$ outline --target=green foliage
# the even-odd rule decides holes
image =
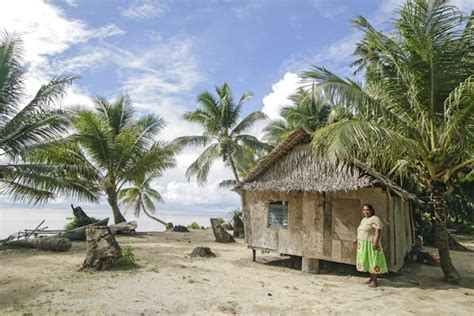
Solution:
[[[64,229],[67,231],[69,231],[79,227],[78,225],[77,218],[75,217],[69,217],[65,218],[69,221],[65,226]],[[100,220],[93,217],[90,217],[90,218],[92,221],[92,223],[98,222]]]
[[[321,66],[314,66],[303,74],[309,82],[314,83],[319,94],[329,102],[334,102],[355,114],[353,118],[328,125],[316,131],[313,137],[312,145],[318,156],[334,161],[361,161],[398,180],[408,179],[416,184],[430,199],[440,235],[447,233],[446,221],[447,209],[442,197],[447,194],[458,172],[468,173],[474,165],[474,83],[473,27],[474,13],[466,20],[459,10],[446,1],[409,0],[397,10],[390,33],[377,30],[361,15],[353,21],[353,25],[363,33],[363,39],[357,43],[354,54],[357,59],[353,64],[355,71],[363,74],[363,82],[340,77]],[[460,278],[449,258],[449,253],[440,251],[442,269],[447,280],[456,281]],[[441,238],[436,241],[440,249],[448,248],[447,239]]]
[[[427,212],[423,212],[425,213],[422,213],[422,220],[420,230],[420,234],[424,237],[425,237],[429,236],[432,232],[433,228],[433,222],[431,214]]]
[[[234,209],[231,213],[232,219],[235,220],[237,218],[241,218],[242,216],[242,212],[240,208],[238,208]]]
[[[310,89],[299,88],[295,94],[289,97],[293,105],[283,107],[280,112],[282,119],[278,119],[273,121],[264,129],[265,133],[264,139],[268,141],[275,146],[285,139],[289,134],[299,128],[304,129],[307,133],[311,134],[320,128],[328,124],[352,118],[352,113],[339,105],[331,104],[331,100],[326,100],[317,93],[316,87],[313,82]]]
[[[42,86],[28,103],[23,104],[25,92],[25,81],[27,72],[22,59],[22,41],[16,34],[12,34],[0,33],[0,185],[2,189],[2,194],[7,195],[16,200],[38,203],[42,203],[54,198],[59,194],[68,192],[72,198],[79,197],[92,199],[93,195],[79,184],[61,177],[60,174],[70,167],[59,164],[43,163],[37,163],[33,158],[36,151],[61,139],[67,132],[68,121],[64,113],[59,107],[62,98],[75,78],[68,76],[58,76]]]
[[[100,97],[95,100],[95,106],[94,110],[78,109],[70,113],[70,119],[75,130],[74,134],[64,141],[60,142],[54,147],[47,150],[42,157],[47,163],[63,164],[76,167],[76,172],[66,172],[62,177],[84,186],[97,195],[104,194],[113,211],[115,223],[125,220],[118,207],[118,193],[125,184],[144,178],[148,174],[153,174],[161,175],[163,171],[175,165],[175,149],[167,143],[155,140],[164,125],[164,121],[160,116],[148,115],[138,119],[129,96],[121,95],[112,102]]]
[[[128,246],[126,246],[122,248],[122,255],[117,261],[114,267],[116,269],[123,270],[127,270],[136,269],[139,267],[137,263],[138,258],[137,260],[133,251],[132,247]]]
[[[233,170],[235,181],[240,182],[239,175],[239,166],[249,162],[249,153],[244,150],[248,148],[258,151],[269,151],[272,147],[260,141],[255,137],[243,133],[260,120],[265,119],[265,115],[259,111],[251,113],[241,120],[240,119],[241,110],[244,103],[250,99],[251,95],[249,92],[242,95],[238,103],[234,103],[231,90],[226,82],[222,87],[216,87],[217,98],[209,92],[203,92],[198,96],[199,108],[191,112],[185,113],[184,118],[188,121],[197,124],[204,128],[203,135],[197,136],[185,136],[177,138],[174,142],[178,147],[189,146],[208,146],[196,160],[189,167],[186,172],[188,180],[195,176],[199,184],[203,185],[207,181],[208,173],[214,161],[220,158]]]
[[[193,221],[191,224],[187,225],[187,228],[190,229],[200,229],[201,227],[197,222]]]
[[[218,217],[217,219],[219,222],[219,224],[223,224],[225,221],[222,217]]]
[[[142,211],[150,218],[166,226],[168,224],[160,219],[150,214],[155,212],[155,208],[154,201],[163,202],[162,197],[158,191],[152,188],[152,181],[155,180],[161,176],[161,172],[152,172],[135,179],[131,182],[129,187],[120,190],[118,196],[120,203],[125,205],[127,209],[133,208],[135,216],[138,217]]]

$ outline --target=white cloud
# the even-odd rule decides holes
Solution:
[[[78,0],[65,0],[66,4],[67,4],[72,7],[76,7],[78,6],[77,1]]]
[[[240,19],[244,19],[250,16],[257,10],[263,7],[264,3],[263,1],[259,0],[251,0],[249,1],[248,1],[244,4],[237,7],[234,7],[232,10],[235,16]]]
[[[311,50],[296,53],[292,56],[283,62],[282,67],[283,71],[292,71],[298,73],[309,68],[312,65],[323,66],[337,73],[345,75],[350,75],[350,70],[349,65],[352,59],[352,54],[355,48],[355,44],[363,37],[359,32],[353,32],[339,40],[335,41],[326,47],[317,51]]]
[[[165,7],[162,2],[149,0],[142,0],[140,1],[133,1],[131,5],[129,5],[126,9],[121,12],[122,16],[132,19],[151,19],[155,18],[159,16],[165,12]]]
[[[262,112],[266,114],[271,120],[276,119],[280,117],[280,110],[285,106],[291,105],[291,101],[289,99],[290,96],[295,93],[298,87],[301,86],[300,79],[296,74],[291,72],[287,72],[280,81],[272,85],[272,91],[263,98],[263,105]]]
[[[311,2],[313,6],[322,17],[327,18],[333,18],[341,14],[345,13],[348,9],[348,7],[340,4],[341,3],[333,3],[332,1],[326,0],[312,0]]]
[[[97,29],[91,30],[91,37],[100,38],[102,39],[114,36],[119,36],[125,34],[125,31],[119,28],[117,25],[113,24],[107,24]]]

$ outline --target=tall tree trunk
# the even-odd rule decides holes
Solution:
[[[152,215],[147,211],[144,205],[142,205],[142,208],[145,214],[150,218],[164,225],[165,225],[166,228],[167,224],[167,223]]]
[[[107,190],[107,199],[112,209],[115,224],[118,224],[122,222],[126,222],[126,220],[122,214],[118,205],[117,193],[113,190]]]
[[[445,277],[446,281],[450,283],[458,283],[461,277],[453,265],[450,257],[449,248],[449,236],[447,228],[447,215],[445,203],[442,196],[446,193],[446,188],[445,184],[438,182],[434,182],[432,185],[432,189],[430,197],[434,212],[435,218],[435,227],[436,239],[440,260],[440,265]]]
[[[229,153],[229,162],[231,166],[235,179],[238,185],[240,182],[240,181],[236,167],[233,159],[231,155]]]

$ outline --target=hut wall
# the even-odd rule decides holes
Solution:
[[[394,223],[394,227],[392,235],[393,240],[392,244],[394,248],[394,256],[392,257],[390,262],[393,267],[393,270],[399,270],[403,266],[405,257],[411,250],[413,242],[411,216],[411,211],[409,201],[403,201],[397,196],[390,196],[390,207],[392,211],[392,222]]]
[[[392,251],[393,246],[400,247],[403,258],[409,249],[406,245],[409,237],[411,247],[411,231],[406,223],[409,218],[408,202],[401,201],[398,197],[394,197],[388,201],[388,194],[379,188],[364,188],[356,191],[323,193],[315,192],[304,192],[286,193],[247,191],[242,192],[245,210],[244,215],[244,221],[246,228],[246,241],[249,247],[273,250],[281,253],[350,264],[355,264],[355,250],[352,243],[356,238],[356,231],[362,217],[361,206],[366,203],[371,203],[384,224],[382,236],[382,241],[390,271],[398,271],[398,264],[391,264],[393,251],[399,254],[399,250]],[[267,228],[269,203],[271,201],[288,201],[288,228]],[[403,227],[397,230],[396,235],[402,234],[407,241],[402,241],[403,247],[399,246],[398,242],[392,245],[391,241],[392,229],[392,214],[397,212],[399,208],[408,210],[408,216],[397,216],[395,225]],[[395,204],[400,206],[397,210],[391,211]],[[398,258],[395,262],[401,262]]]
[[[246,232],[245,236],[247,244],[251,247],[274,250],[284,254],[289,254],[301,256],[302,252],[303,234],[301,229],[303,217],[302,211],[303,193],[286,193],[256,192],[243,192],[244,205],[245,209],[244,214],[244,221]],[[267,227],[268,221],[269,201],[288,201],[288,229]]]
[[[355,264],[355,250],[352,243],[357,237],[357,228],[362,218],[361,206],[366,203],[372,204],[376,211],[376,215],[381,219],[384,224],[384,228],[382,231],[382,245],[387,255],[390,254],[390,231],[391,227],[389,219],[390,207],[387,201],[387,194],[380,188],[364,188],[356,191],[348,191],[330,192],[325,194],[325,223],[324,227],[325,237],[324,242],[325,258],[321,258],[328,260],[350,264]]]

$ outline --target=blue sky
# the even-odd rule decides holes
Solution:
[[[255,95],[244,109],[244,114],[261,109],[271,118],[277,117],[279,108],[288,104],[288,97],[297,86],[299,73],[311,64],[322,65],[342,75],[350,75],[349,64],[354,45],[361,35],[351,28],[350,20],[360,14],[379,28],[389,28],[393,10],[401,4],[402,0],[332,0],[252,0],[244,1],[222,0],[161,0],[107,1],[79,0],[14,0],[1,2],[0,29],[22,34],[28,71],[27,91],[30,95],[53,76],[65,72],[80,76],[63,102],[67,105],[81,104],[90,107],[90,99],[98,95],[112,98],[119,93],[129,93],[140,113],[153,112],[164,117],[168,125],[161,135],[161,139],[170,140],[178,136],[197,134],[202,130],[180,119],[182,114],[197,107],[196,95],[225,81],[229,83],[236,97],[249,90]],[[194,182],[188,183],[184,176],[185,170],[199,153],[201,149],[187,149],[178,156],[178,167],[168,171],[156,185],[167,202],[158,208],[170,210],[227,211],[238,206],[240,200],[235,193],[217,189],[217,183],[232,176],[221,162],[212,167],[208,185],[200,187]],[[474,0],[458,0],[454,2],[464,11],[474,8]],[[70,202],[66,196],[52,203],[59,205]],[[251,131],[261,137],[261,124]]]

